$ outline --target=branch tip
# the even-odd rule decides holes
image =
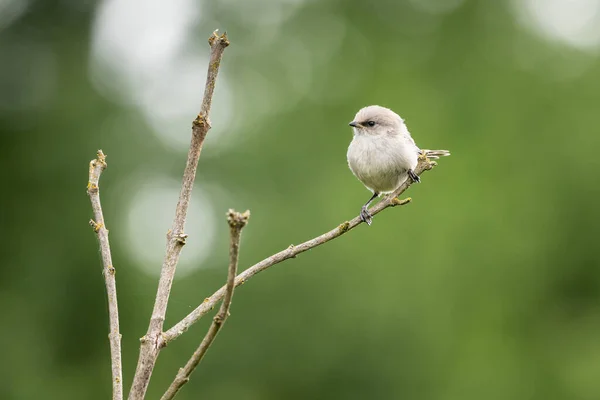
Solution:
[[[423,170],[430,170],[436,166],[437,166],[437,162],[434,161],[429,158],[428,159],[427,153],[424,149],[419,153],[418,160],[419,164],[423,164]]]
[[[100,148],[97,152],[97,158],[98,162],[99,162],[105,167],[107,166],[106,161],[106,156]]]
[[[98,150],[97,153],[97,158],[90,161],[90,177],[91,177],[97,174],[95,174],[95,170],[97,166],[100,166],[101,170],[102,171],[98,171],[101,172],[107,167],[106,159],[106,155],[101,151],[103,150]],[[98,174],[97,173],[99,179],[99,173]]]
[[[209,45],[212,47],[217,43],[223,47],[224,48],[230,45],[230,41],[228,40],[227,33],[225,32],[221,35],[218,34],[218,29],[216,29],[209,38],[208,41]]]
[[[249,209],[242,213],[237,212],[233,209],[229,209],[227,213],[227,220],[230,228],[240,230],[245,227],[248,222],[250,215]]]

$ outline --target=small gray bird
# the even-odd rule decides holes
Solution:
[[[414,142],[402,118],[390,109],[375,105],[360,109],[354,119],[349,125],[353,128],[354,136],[348,148],[347,157],[349,167],[353,173],[374,195],[361,207],[360,218],[370,226],[372,222],[372,217],[367,208],[373,200],[380,195],[390,193],[397,189],[408,177],[415,182],[420,182],[419,178],[414,172],[421,151]],[[424,150],[428,158],[437,159],[442,156],[450,155],[448,150]]]

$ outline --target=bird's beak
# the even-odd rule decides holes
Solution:
[[[349,123],[349,126],[353,127],[357,127],[358,123],[354,121],[353,121]]]

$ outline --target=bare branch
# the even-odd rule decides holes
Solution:
[[[244,271],[236,277],[235,282],[236,287],[245,283],[248,279],[272,266],[282,262],[290,258],[294,258],[299,254],[328,242],[346,233],[362,223],[361,217],[356,217],[350,221],[346,221],[337,227],[317,237],[295,246],[291,245],[286,249],[279,252],[257,263]],[[226,287],[221,287],[194,310],[162,335],[165,345],[177,338],[209,311],[223,298],[226,292]],[[399,200],[398,196],[405,192],[412,183],[412,179],[407,179],[397,190],[371,208],[369,211],[373,216],[387,208],[406,204],[410,202],[410,198]],[[415,170],[416,175],[420,175],[425,171],[431,169],[437,164],[427,158],[424,152],[419,156],[419,162]]]
[[[164,344],[162,333],[170,291],[181,251],[187,236],[184,231],[186,217],[196,173],[198,162],[206,134],[210,128],[209,117],[216,80],[224,50],[230,43],[226,34],[220,35],[215,30],[208,41],[211,49],[205,90],[200,112],[192,124],[192,137],[183,178],[182,186],[172,227],[167,234],[167,248],[161,271],[155,303],[147,333],[141,339],[140,354],[131,390],[129,396],[129,400],[138,400],[144,398],[157,357]]]
[[[100,200],[99,189],[99,180],[102,173],[107,166],[102,150],[98,150],[97,154],[97,158],[90,162],[89,173],[89,179],[87,187],[87,193],[90,198],[94,216],[94,220],[90,220],[90,224],[97,235],[99,242],[103,266],[103,274],[107,291],[109,315],[109,337],[111,357],[112,380],[113,392],[113,400],[123,400],[122,379],[121,340],[121,335],[119,331],[119,320],[116,287],[115,270],[112,261],[111,253],[108,236],[108,231],[105,224]]]
[[[174,398],[183,385],[187,383],[191,374],[200,362],[213,342],[228,316],[235,285],[235,279],[237,271],[240,239],[242,229],[247,224],[250,214],[248,210],[242,214],[229,209],[228,216],[228,221],[230,228],[230,259],[228,273],[223,302],[207,333],[199,346],[187,363],[184,368],[179,369],[178,373],[170,386],[161,399],[162,400],[169,400]]]

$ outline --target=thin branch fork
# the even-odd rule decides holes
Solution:
[[[91,161],[89,169],[89,179],[87,187],[87,193],[90,198],[94,216],[90,223],[98,237],[103,267],[103,274],[107,291],[109,315],[109,337],[111,357],[112,382],[113,390],[113,400],[123,400],[122,377],[121,342],[121,335],[119,331],[119,321],[115,274],[115,269],[113,265],[107,230],[100,201],[99,186],[99,180],[102,173],[107,166],[106,161],[106,157],[100,149],[97,153],[97,158]]]
[[[235,287],[235,279],[237,271],[241,233],[242,230],[247,223],[250,215],[249,211],[241,213],[229,209],[228,216],[228,221],[230,229],[230,249],[229,253],[230,257],[227,280],[225,287],[224,298],[220,308],[202,342],[184,367],[180,369],[171,385],[160,400],[170,400],[174,398],[183,385],[187,383],[191,374],[202,360],[229,315],[229,311]]]
[[[183,178],[182,186],[172,227],[167,234],[167,248],[160,275],[156,298],[148,329],[146,335],[141,338],[140,352],[137,366],[132,386],[129,395],[129,400],[140,400],[144,398],[158,354],[164,345],[162,334],[169,296],[177,264],[187,236],[184,232],[184,227],[200,155],[206,135],[210,127],[209,117],[215,85],[224,49],[230,44],[226,34],[220,35],[215,30],[208,41],[211,49],[205,90],[200,112],[192,124],[192,136]]]
[[[362,223],[360,216],[345,222],[337,227],[317,237],[295,246],[293,245],[261,261],[245,270],[235,278],[235,287],[241,285],[258,273],[263,271],[290,258],[294,258],[299,254],[324,244],[350,231]],[[213,308],[226,294],[227,289],[224,285],[179,322],[162,334],[165,345],[176,339]],[[413,183],[411,179],[407,179],[397,190],[372,207],[369,211],[373,216],[388,208],[406,204],[410,202],[411,198],[401,199],[397,198]],[[426,153],[421,153],[415,173],[420,176],[425,170],[430,170],[437,164],[427,158]]]

